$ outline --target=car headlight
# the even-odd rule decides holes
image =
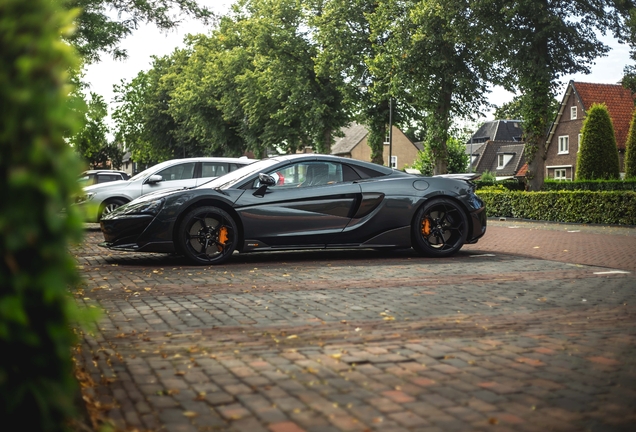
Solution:
[[[92,200],[95,195],[95,193],[93,192],[88,192],[76,197],[75,199],[75,203],[78,204],[86,202]]]
[[[157,200],[137,202],[132,202],[116,209],[114,213],[119,216],[123,215],[136,214],[144,214],[155,215],[159,212],[163,205],[165,199],[157,199]]]

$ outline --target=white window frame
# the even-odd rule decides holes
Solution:
[[[498,164],[497,165],[497,169],[500,169],[504,167],[505,165],[505,155],[503,154],[498,154],[497,157]]]
[[[582,134],[579,133],[577,137],[578,139],[577,149],[577,153],[580,152],[581,144],[581,142]]]
[[[577,106],[572,106],[571,109],[571,120],[576,120],[577,118]]]
[[[387,145],[390,144],[390,131],[388,128],[385,137],[385,139],[383,144]]]
[[[397,156],[393,156],[392,154],[390,162],[390,167],[397,170],[398,160]]]
[[[564,168],[554,169],[554,180],[560,180],[558,181],[568,180],[567,175],[567,170]]]
[[[570,136],[567,135],[563,136],[559,136],[558,139],[558,154],[569,154],[569,137]]]

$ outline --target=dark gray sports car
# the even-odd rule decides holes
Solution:
[[[422,255],[437,257],[451,256],[466,243],[474,243],[485,234],[486,214],[484,203],[474,192],[474,186],[467,180],[449,177],[425,177],[409,174],[374,164],[328,155],[304,154],[271,158],[256,162],[197,187],[149,194],[120,207],[102,218],[100,223],[105,239],[100,245],[115,250],[146,252],[181,253],[197,264],[219,264],[228,259],[235,250],[242,252],[301,249],[345,248],[413,248]]]

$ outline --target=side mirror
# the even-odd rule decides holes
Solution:
[[[160,182],[164,180],[163,179],[162,176],[158,175],[152,175],[147,178],[146,183],[151,184],[155,184]]]
[[[273,186],[276,185],[276,180],[273,176],[263,173],[259,173],[259,181],[261,185],[269,186]]]

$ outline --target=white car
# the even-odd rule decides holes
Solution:
[[[102,216],[109,213],[118,207],[143,195],[162,190],[195,187],[255,161],[247,158],[203,157],[199,158],[192,158],[169,160],[150,167],[127,180],[115,181],[83,187],[84,194],[75,203],[84,209],[84,217],[86,222],[99,222]]]

